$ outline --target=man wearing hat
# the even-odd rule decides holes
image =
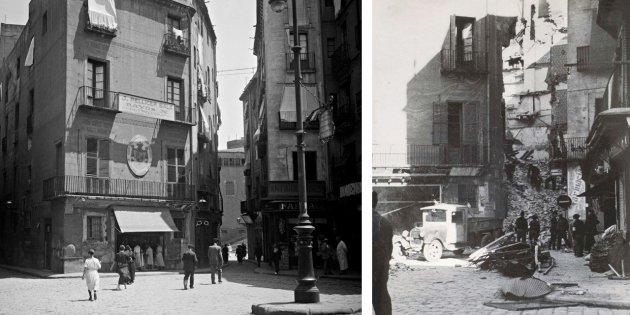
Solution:
[[[538,216],[534,214],[534,215],[531,216],[532,219],[529,224],[529,240],[531,245],[536,245],[538,238],[540,234],[540,221],[538,220]]]
[[[573,241],[573,245],[574,255],[577,257],[583,257],[583,252],[584,240],[585,230],[584,223],[579,219],[580,215],[578,214],[574,214],[573,217],[574,220],[571,225],[571,230]]]
[[[190,276],[190,288],[193,289],[194,287],[194,279],[195,267],[198,262],[197,256],[194,251],[194,246],[190,244],[188,246],[188,251],[183,254],[182,259],[184,267],[184,272],[185,274],[183,282],[184,284],[184,289],[187,290],[188,279]]]
[[[221,268],[223,263],[222,258],[221,252],[221,248],[218,244],[219,240],[215,238],[212,245],[208,249],[208,254],[210,267],[212,284],[215,284],[215,273],[219,274],[218,275],[218,282],[221,283],[222,281],[222,272]]]
[[[550,229],[549,227],[550,234],[550,238],[549,249],[559,249],[559,247],[556,247],[556,242],[558,237],[557,234],[557,226],[558,222],[557,217],[557,211],[553,211],[551,216],[550,223]]]
[[[521,211],[520,216],[516,219],[514,224],[515,226],[515,230],[517,237],[517,242],[527,243],[526,242],[526,236],[528,228],[528,224],[526,218],[525,220],[525,215],[524,211]]]
[[[562,213],[560,213],[556,227],[557,247],[558,250],[561,250],[562,240],[564,240],[564,242],[567,247],[571,247],[571,244],[568,238],[567,234],[569,226],[568,220],[564,217]]]

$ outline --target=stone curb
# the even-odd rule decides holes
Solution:
[[[585,306],[594,307],[606,308],[613,309],[630,309],[630,302],[616,302],[612,300],[612,297],[598,296],[600,297],[594,296],[585,297],[575,296],[570,296],[563,295],[559,292],[553,292],[546,296],[545,295],[545,300],[553,302],[578,303]]]
[[[274,303],[258,304],[252,305],[252,314],[259,315],[282,315],[303,314],[307,315],[318,314],[361,314],[361,308],[354,308],[346,306],[339,306],[321,303],[307,304],[285,303]]]

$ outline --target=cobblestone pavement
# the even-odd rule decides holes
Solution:
[[[254,265],[249,263],[241,265],[235,263],[224,269],[223,284],[211,285],[210,274],[195,274],[195,289],[183,290],[183,274],[154,275],[137,277],[134,284],[121,291],[114,291],[118,278],[101,278],[101,289],[98,293],[98,301],[89,301],[85,282],[80,279],[41,279],[6,270],[0,268],[0,314],[89,314],[93,313],[120,314],[174,314],[180,312],[188,314],[250,314],[252,304],[275,302],[292,302],[295,278],[253,273]],[[361,281],[322,279],[316,284],[320,290],[322,303],[333,303],[361,305]]]
[[[472,267],[467,267],[467,262],[457,258],[449,257],[434,263],[418,260],[391,262],[390,275],[388,286],[389,291],[392,298],[393,314],[513,314],[534,315],[553,314],[574,315],[621,314],[630,314],[630,310],[618,310],[602,308],[593,308],[584,306],[551,308],[547,309],[520,311],[511,311],[485,306],[483,302],[498,301],[503,300],[498,291],[499,285],[507,278],[495,272],[478,270]]]

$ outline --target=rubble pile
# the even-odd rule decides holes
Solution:
[[[547,163],[534,163],[534,165],[540,169],[540,173],[543,178],[543,182],[539,189],[535,189],[530,183],[528,176],[528,169],[530,164],[520,163],[516,165],[512,180],[505,180],[505,185],[507,189],[508,207],[506,217],[503,223],[504,232],[512,230],[512,225],[521,212],[524,211],[527,217],[536,214],[540,220],[541,230],[540,240],[545,244],[549,237],[549,231],[551,213],[558,210],[557,199],[561,194],[566,194],[566,187],[561,183],[557,183],[554,191],[550,185],[546,189],[544,182],[549,170]]]

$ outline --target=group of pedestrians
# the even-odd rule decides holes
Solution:
[[[588,254],[595,242],[594,237],[597,233],[597,225],[599,222],[593,212],[589,210],[586,217],[585,221],[580,220],[580,214],[573,214],[573,221],[569,222],[563,215],[553,211],[550,220],[550,232],[549,249],[561,250],[563,241],[566,247],[573,248],[575,257],[582,257],[586,251]],[[533,245],[537,243],[540,235],[540,224],[537,215],[532,215],[529,224],[525,218],[525,214],[522,210],[519,217],[514,221],[514,226],[518,242],[526,243],[529,239],[529,244]],[[568,237],[570,232],[571,239]]]
[[[215,284],[218,277],[218,283],[222,283],[222,267],[224,263],[222,247],[219,245],[219,240],[215,238],[212,244],[208,249],[208,257],[212,284]],[[184,277],[183,281],[184,289],[188,290],[188,283],[190,283],[190,289],[194,289],[194,277],[196,266],[198,263],[198,259],[193,245],[188,245],[188,251],[182,255],[182,259],[184,270]]]

